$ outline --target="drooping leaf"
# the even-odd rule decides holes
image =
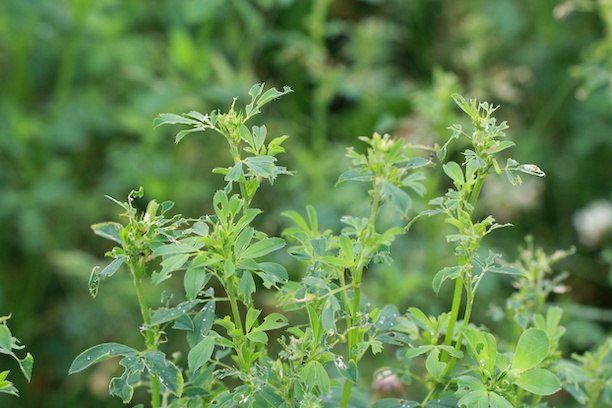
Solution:
[[[162,125],[169,124],[179,124],[198,125],[202,124],[197,120],[174,114],[170,113],[161,113],[154,119],[153,123],[153,127],[158,127]]]
[[[180,397],[182,393],[184,380],[180,370],[171,362],[167,360],[164,353],[157,351],[148,351],[142,354],[146,366],[151,375],[155,375],[158,377],[160,384],[167,388],[170,392],[178,397]]]
[[[456,266],[452,267],[446,267],[436,273],[432,282],[433,289],[435,293],[438,293],[444,281],[448,279],[452,280],[456,279],[460,276],[461,270],[461,266]]]
[[[138,351],[130,347],[117,343],[103,343],[90,348],[78,355],[72,363],[69,369],[69,374],[73,374],[83,370],[94,364],[116,356],[125,356],[136,355]]]
[[[120,255],[113,261],[108,265],[101,271],[98,274],[99,278],[102,279],[112,276],[120,267],[125,261],[126,257],[122,255]]]
[[[28,352],[24,358],[22,359],[18,359],[18,362],[21,370],[24,376],[27,379],[28,383],[31,379],[32,372],[34,361],[34,359],[32,355]]]
[[[93,224],[91,227],[95,234],[102,237],[116,242],[120,244],[124,244],[120,236],[120,232],[123,228],[121,224],[114,222],[104,222],[102,223]]]

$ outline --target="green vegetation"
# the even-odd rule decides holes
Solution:
[[[7,0],[0,4],[0,151],[0,218],[5,230],[0,247],[0,316],[12,316],[0,358],[1,387],[0,405],[114,407],[131,398],[131,406],[212,402],[232,406],[236,389],[278,406],[296,401],[313,406],[413,406],[429,399],[428,407],[493,403],[517,406],[600,407],[610,403],[610,370],[612,186],[610,182],[610,6],[606,0],[542,2],[505,0],[460,2],[384,0],[262,0],[147,2]],[[186,124],[177,139],[190,136],[172,148],[173,127],[150,128],[158,112],[190,112],[186,115],[162,114],[154,124]],[[88,355],[99,365],[73,359],[94,344],[103,344]],[[22,340],[36,360],[30,383],[31,361],[13,335]],[[98,255],[108,252],[112,262],[101,270]],[[195,329],[198,315],[212,324]],[[120,217],[104,195],[122,207]],[[250,87],[264,81],[273,88]]]

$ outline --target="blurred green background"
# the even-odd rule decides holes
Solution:
[[[527,233],[548,252],[576,245],[578,253],[556,266],[569,272],[571,290],[552,299],[567,305],[565,351],[586,351],[610,334],[612,319],[612,244],[612,0],[471,0],[467,1],[411,0],[4,0],[0,3],[0,274],[0,315],[12,314],[11,330],[36,357],[32,383],[24,384],[13,361],[0,356],[0,369],[8,368],[22,396],[0,396],[1,407],[120,407],[120,400],[108,397],[108,377],[114,367],[111,363],[68,378],[67,372],[72,359],[85,348],[108,340],[138,345],[138,311],[127,280],[105,281],[96,301],[87,292],[88,274],[110,247],[90,231],[90,224],[116,218],[118,208],[103,195],[124,199],[129,191],[143,185],[148,199],[176,201],[176,211],[192,217],[207,213],[211,195],[223,180],[209,173],[213,167],[227,163],[223,142],[211,134],[196,135],[175,146],[171,129],[152,130],[151,122],[158,113],[226,109],[235,95],[242,103],[250,86],[259,82],[296,91],[269,106],[257,122],[266,123],[271,134],[290,134],[282,164],[299,173],[264,189],[256,204],[267,211],[260,228],[277,235],[286,224],[278,214],[288,208],[301,211],[308,202],[318,207],[324,227],[337,228],[339,215],[362,212],[366,193],[353,187],[336,194],[332,184],[348,164],[344,157],[345,146],[359,146],[357,136],[386,131],[415,143],[437,143],[449,137],[448,125],[466,122],[449,97],[454,91],[501,105],[496,117],[510,123],[509,135],[518,145],[510,154],[520,162],[537,164],[548,174],[544,180],[526,179],[522,187],[512,188],[502,179],[492,181],[484,192],[483,210],[516,227],[492,235],[488,244],[512,258]],[[414,304],[435,314],[448,306],[448,299],[433,294],[430,284],[434,272],[453,261],[440,223],[428,220],[393,248],[396,263],[372,270],[365,291],[377,304],[396,303],[401,311]],[[481,322],[489,322],[488,307],[511,289],[504,281],[491,279],[478,297]],[[430,196],[444,192],[444,184],[431,175]],[[364,368],[363,375],[379,367]]]

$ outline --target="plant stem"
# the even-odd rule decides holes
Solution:
[[[142,276],[144,276],[145,268],[145,256],[141,256],[134,262],[129,262],[129,268],[132,275],[135,287],[144,325],[149,326],[150,324],[150,318],[148,305],[144,293],[141,282]],[[150,379],[151,397],[151,408],[159,408],[161,403],[161,397],[159,380],[156,374],[152,374]],[[154,332],[148,327],[145,327],[144,333],[147,350],[152,351],[157,350],[156,337],[156,333]]]
[[[375,182],[374,187],[374,193],[372,199],[372,205],[368,224],[359,238],[362,242],[362,247],[358,263],[352,274],[353,297],[352,302],[352,306],[348,308],[352,317],[347,321],[348,341],[348,351],[349,359],[358,364],[358,356],[353,353],[360,339],[358,338],[363,334],[358,330],[349,330],[359,325],[361,300],[361,284],[364,267],[369,261],[373,252],[370,254],[367,240],[376,234],[375,229],[376,220],[379,209],[382,203],[381,194],[381,187],[379,183]],[[344,386],[339,408],[347,408],[352,390],[352,383],[347,380]]]

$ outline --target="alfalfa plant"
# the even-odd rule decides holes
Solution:
[[[541,406],[542,398],[561,389],[563,377],[556,374],[560,311],[555,308],[531,313],[510,349],[500,349],[497,338],[487,330],[469,322],[481,280],[490,272],[525,278],[529,274],[520,268],[500,262],[501,254],[480,252],[482,238],[503,227],[490,216],[478,221],[473,212],[486,177],[504,172],[512,184],[520,183],[519,172],[542,177],[544,173],[535,165],[521,165],[510,158],[500,165],[499,153],[515,145],[505,138],[506,122],[498,123],[492,115],[496,108],[485,102],[468,101],[455,94],[454,100],[471,118],[474,130],[467,132],[455,125],[447,143],[426,148],[434,154],[432,159],[412,154],[414,147],[387,135],[360,138],[369,146],[364,154],[349,148],[352,168],[341,175],[338,183],[359,182],[369,185],[369,213],[362,217],[348,215],[340,219],[345,226],[338,234],[321,229],[315,208],[307,207],[305,216],[294,210],[283,214],[295,225],[284,231],[284,238],[270,237],[252,225],[262,211],[251,204],[263,181],[273,182],[278,176],[291,173],[276,162],[286,136],[269,137],[266,126],[246,126],[265,104],[290,92],[254,85],[249,92],[252,101],[240,110],[233,102],[228,112],[160,114],[154,125],[181,124],[189,127],[176,135],[176,142],[195,132],[218,133],[227,141],[232,163],[212,171],[223,176],[226,185],[212,196],[213,213],[194,219],[167,215],[173,203],[151,201],[143,214],[135,209],[132,199],[142,196],[142,189],[131,192],[126,202],[111,199],[123,208],[124,223],[108,222],[93,225],[93,232],[118,244],[106,254],[114,260],[102,270],[93,269],[88,287],[95,297],[101,282],[123,267],[132,275],[135,296],[141,312],[143,344],[138,347],[115,343],[100,344],[82,352],[72,363],[70,374],[117,355],[124,372],[110,381],[110,393],[129,403],[137,386],[149,389],[151,407],[273,407],[286,408],[348,407],[354,405],[353,391],[360,379],[359,367],[366,353],[380,354],[384,347],[396,347],[404,367],[394,371],[423,383],[428,391],[422,400],[383,399],[374,403],[374,408],[425,407],[484,407]],[[445,238],[455,249],[457,264],[443,268],[432,280],[436,293],[444,282],[455,281],[451,311],[431,317],[415,307],[402,314],[395,306],[373,307],[365,299],[363,277],[374,262],[391,260],[389,250],[394,240],[422,216],[442,215],[456,231]],[[431,207],[410,220],[411,197],[424,195],[422,167],[432,167],[436,156],[453,185],[444,195],[430,201]],[[172,306],[167,299],[154,306],[148,304],[143,284],[147,279],[160,286],[180,272],[183,278],[184,298]],[[283,265],[265,259],[268,255],[285,247],[290,242],[289,253],[304,265],[302,278],[291,282]],[[261,286],[276,292],[281,309],[266,313],[253,297]],[[448,145],[457,138],[467,138],[471,143],[461,163],[446,160]],[[380,227],[379,214],[387,204],[398,209],[403,226]],[[186,359],[166,348],[169,337],[184,336],[187,348]],[[291,324],[286,313],[303,310],[305,324]],[[426,359],[423,373],[410,369],[410,363],[421,356]],[[270,352],[272,338],[280,347],[280,352]]]

